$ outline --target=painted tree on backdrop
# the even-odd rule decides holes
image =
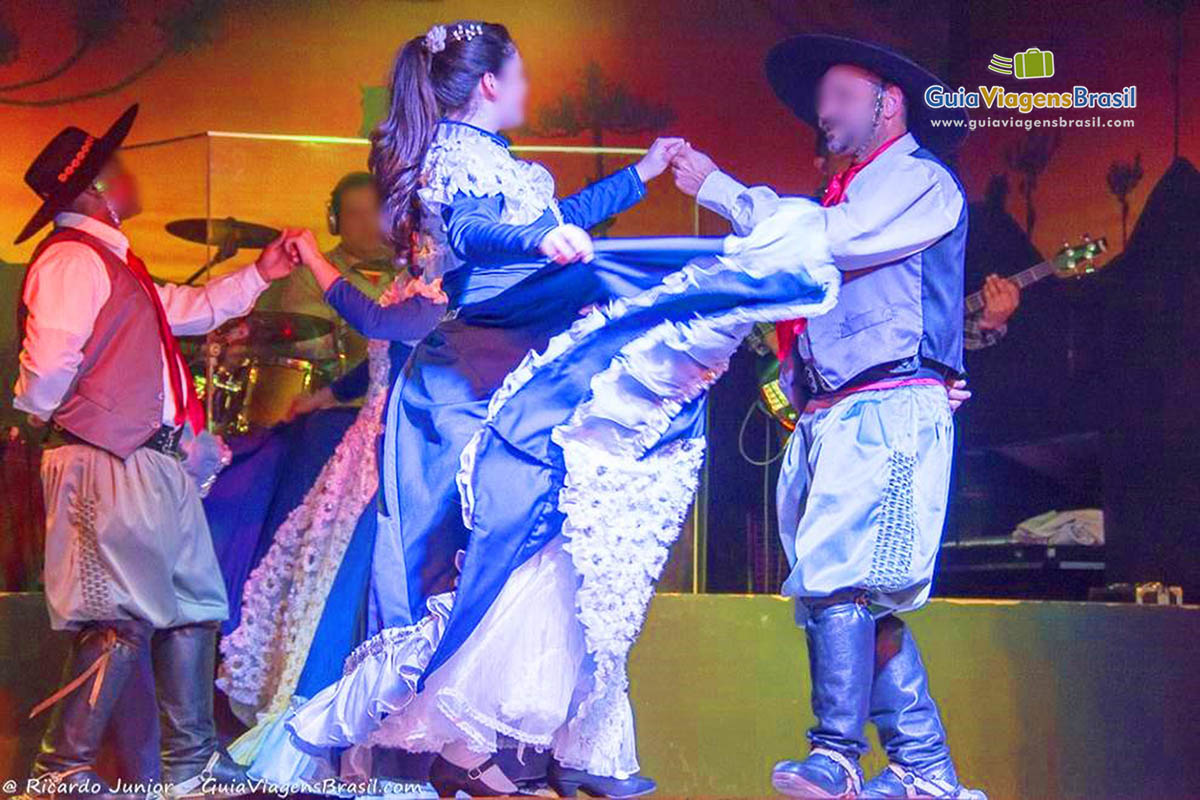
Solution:
[[[127,0],[82,0],[76,4],[70,25],[75,40],[70,52],[49,67],[35,73],[10,81],[0,81],[0,105],[34,107],[56,106],[105,96],[123,89],[147,74],[173,55],[189,52],[210,42],[223,0],[203,0],[174,4],[151,21],[157,30],[158,44],[143,61],[115,80],[82,92],[55,90],[58,78],[87,63],[87,56],[101,46],[114,40],[130,27],[144,21],[131,14]],[[23,59],[21,34],[9,16],[0,15],[0,68],[20,67]],[[52,92],[45,96],[46,87]]]
[[[1121,212],[1122,236],[1122,248],[1127,244],[1127,229],[1130,206],[1128,197],[1145,174],[1141,162],[1141,156],[1139,152],[1132,162],[1127,163],[1115,161],[1111,163],[1106,178],[1110,193],[1117,199]]]
[[[605,146],[605,134],[641,134],[661,131],[675,121],[675,112],[667,105],[636,94],[628,87],[610,78],[596,62],[590,62],[582,68],[575,86],[538,111],[536,125],[522,132],[540,138],[574,138],[585,135],[589,144],[597,148]],[[594,180],[600,180],[606,174],[604,152],[594,154]],[[611,226],[613,220],[605,220],[592,231],[602,233]]]
[[[1045,170],[1061,142],[1061,137],[1057,131],[1034,130],[1029,132],[1021,139],[1009,147],[1005,154],[1008,168],[1020,176],[1019,187],[1025,203],[1026,216],[1025,223],[1026,234],[1032,236],[1037,217],[1034,201],[1034,195],[1039,177]]]

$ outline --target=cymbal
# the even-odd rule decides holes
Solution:
[[[267,226],[243,221],[230,217],[222,219],[190,218],[174,220],[166,224],[166,230],[173,235],[188,241],[219,246],[223,244],[231,237],[238,248],[257,249],[264,247],[279,236],[281,232],[277,229]]]
[[[332,333],[333,324],[330,320],[311,315],[284,311],[255,311],[244,317],[228,322],[219,329],[219,336],[230,344],[236,343],[260,346],[280,346],[322,337]]]

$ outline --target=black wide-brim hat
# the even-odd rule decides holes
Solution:
[[[856,65],[872,72],[901,89],[907,101],[908,128],[922,146],[943,153],[954,149],[967,136],[967,113],[964,109],[929,108],[925,102],[925,92],[932,84],[950,90],[941,79],[921,65],[890,49],[873,43],[827,34],[802,34],[784,40],[769,50],[765,65],[767,78],[776,94],[801,120],[818,130],[816,104],[818,83],[828,69],[837,64]]]
[[[88,188],[122,143],[130,130],[138,111],[138,105],[134,104],[128,108],[102,136],[96,138],[78,127],[68,127],[55,136],[36,158],[25,174],[25,181],[42,200],[42,204],[19,234],[14,243],[19,244],[37,232]]]

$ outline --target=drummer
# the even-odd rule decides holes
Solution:
[[[340,179],[333,188],[327,204],[328,231],[339,238],[338,244],[324,256],[355,286],[372,297],[378,297],[391,283],[398,272],[392,261],[392,251],[384,242],[379,220],[379,202],[372,176],[366,172],[351,172]],[[277,351],[276,355],[313,361],[323,383],[342,374],[366,357],[365,340],[350,328],[325,301],[323,293],[309,270],[296,270],[286,279],[271,287],[259,300],[255,310],[280,311],[314,316],[334,323],[333,334],[295,343]]]

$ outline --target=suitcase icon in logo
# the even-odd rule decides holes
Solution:
[[[1043,51],[1037,48],[1031,48],[1013,55],[1015,78],[1022,79],[1043,78],[1052,76],[1054,72],[1054,60],[1053,53],[1049,51]]]

